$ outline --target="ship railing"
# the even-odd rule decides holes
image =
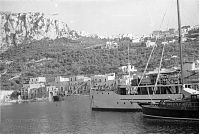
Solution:
[[[157,105],[161,107],[165,107],[170,108],[184,110],[194,110],[199,109],[199,102],[197,102],[183,101],[175,102],[177,101],[172,101],[170,102],[161,102],[158,104]]]
[[[103,86],[105,85],[101,86],[100,85],[98,86],[93,86],[92,85],[91,90],[98,91],[114,91],[118,88],[117,87],[113,86]]]
[[[172,84],[168,85],[158,84],[157,87],[169,87],[182,86],[182,84]],[[131,86],[134,87],[138,88],[145,87],[154,87],[156,85],[142,85],[140,86]]]
[[[91,90],[98,91],[106,91],[108,90],[104,88],[92,87],[91,86]]]

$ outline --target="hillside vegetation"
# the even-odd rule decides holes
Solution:
[[[53,40],[45,39],[25,44],[26,43],[21,44],[16,47],[12,47],[5,52],[1,54],[1,61],[0,69],[1,73],[8,71],[1,77],[2,87],[4,89],[19,89],[23,83],[27,81],[29,77],[46,76],[48,80],[53,80],[54,76],[62,75],[66,76],[79,75],[85,75],[102,74],[114,72],[119,73],[118,67],[128,64],[128,59],[138,70],[142,72],[147,62],[150,53],[152,49],[151,47],[148,48],[143,46],[140,44],[133,44],[128,40],[118,41],[119,47],[118,49],[106,49],[94,48],[86,49],[90,46],[94,45],[94,39],[84,39],[84,44],[82,40],[77,41],[73,41],[66,38],[61,38]],[[172,56],[179,56],[179,47],[177,43],[173,44],[168,44],[165,49],[164,58],[162,67],[169,68],[169,67],[178,66],[179,62],[179,58],[173,58]],[[183,44],[184,52],[184,59],[199,59],[199,47],[197,41],[191,41]],[[155,49],[150,62],[148,70],[151,70],[158,67],[163,46],[159,44]],[[97,43],[104,43],[105,41],[97,39],[96,40]],[[5,61],[13,61],[9,63],[5,64]],[[13,79],[12,78],[16,76],[20,76]],[[129,56],[128,53],[128,45],[129,47]]]

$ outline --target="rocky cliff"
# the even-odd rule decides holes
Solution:
[[[45,16],[43,13],[38,13],[40,12],[34,13],[15,13],[1,12],[0,15],[0,29],[1,33],[0,40],[0,48],[1,52],[6,50],[11,46],[16,46],[21,43],[25,41],[32,42],[30,41],[36,40],[40,40],[44,38],[54,39],[62,37],[70,38],[74,38],[74,34],[70,34],[71,32],[68,27],[67,24],[58,20],[55,20],[50,17]]]

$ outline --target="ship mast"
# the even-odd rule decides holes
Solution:
[[[130,78],[130,76],[131,64],[130,65],[129,56],[129,43],[128,45],[128,64],[127,62],[128,74]]]
[[[180,52],[180,57],[181,71],[181,81],[182,87],[184,83],[183,68],[183,61],[182,48],[182,44],[181,39],[182,41],[181,36],[181,26],[180,13],[179,0],[177,0],[177,8],[178,22],[178,26],[179,40],[178,40]]]

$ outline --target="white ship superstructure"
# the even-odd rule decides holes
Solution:
[[[145,77],[142,79],[142,83],[139,83],[140,79],[135,76],[134,72],[129,72],[130,68],[128,67],[133,68],[128,64],[126,69],[128,73],[120,78],[116,79],[111,79],[111,81],[108,80],[108,76],[106,75],[100,75],[101,78],[104,78],[104,80],[100,79],[99,76],[93,77],[92,84],[93,86],[90,93],[91,103],[91,108],[94,110],[108,110],[129,111],[139,110],[142,108],[137,104],[140,103],[154,103],[159,102],[162,100],[176,99],[180,99],[182,98],[181,89],[181,85],[178,84],[177,79],[173,79],[174,83],[175,84],[172,84],[165,81],[169,78],[165,77],[169,74],[171,74],[174,76],[178,74],[179,74],[179,70],[165,70],[161,71],[162,75],[160,77],[160,83],[156,86],[158,87],[154,88],[154,80],[157,76],[157,72],[153,71],[148,73],[151,75]],[[98,80],[95,79],[98,78]]]

